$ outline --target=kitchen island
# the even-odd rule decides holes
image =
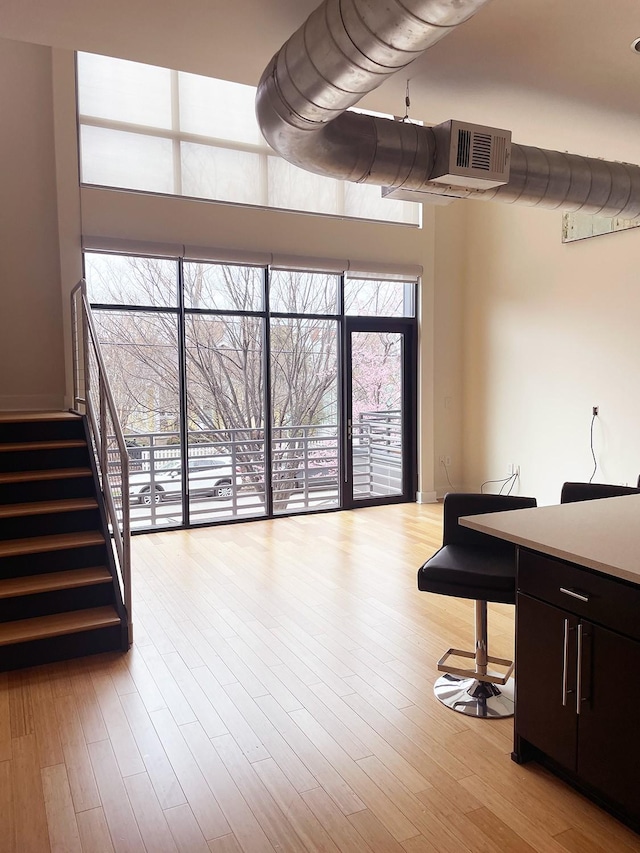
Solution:
[[[466,517],[460,524],[514,543],[517,547],[515,730],[513,758],[520,763],[536,759],[640,832],[640,495],[634,495]]]

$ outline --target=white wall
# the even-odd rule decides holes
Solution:
[[[536,496],[540,503],[558,503],[563,480],[588,480],[594,468],[589,444],[592,406],[600,406],[594,427],[594,442],[598,468],[593,482],[628,483],[634,485],[640,471],[640,400],[637,394],[637,376],[640,363],[640,287],[639,282],[640,228],[562,245],[560,213],[526,208],[477,203],[469,208],[469,240],[464,301],[464,486],[475,489],[484,479],[506,476],[509,462],[521,465],[519,493]]]
[[[0,218],[0,409],[36,409],[62,406],[65,385],[63,358],[62,314],[53,123],[51,49],[0,39],[0,111],[2,130],[0,134],[1,191]]]
[[[464,465],[462,431],[464,398],[463,349],[463,323],[464,291],[467,260],[469,205],[463,202],[437,209],[435,235],[435,291],[433,347],[434,353],[433,387],[434,425],[434,475],[437,494],[441,496],[464,481]],[[444,456],[446,468],[440,463]]]
[[[513,492],[535,496],[540,503],[558,503],[561,484],[567,479],[588,480],[594,468],[589,444],[592,406],[598,405],[601,411],[594,425],[594,441],[598,467],[593,481],[634,484],[640,472],[640,443],[636,437],[640,406],[635,394],[637,366],[640,362],[640,342],[637,332],[640,298],[637,267],[640,254],[640,228],[567,244],[561,242],[561,212],[495,203],[471,202],[466,205],[467,231],[461,310],[463,329],[462,409],[463,463],[453,484],[466,489],[477,489],[485,479],[507,477],[509,464],[521,465],[520,481]],[[640,164],[640,117],[599,112],[577,105],[503,88],[489,95],[467,118],[478,121],[485,108],[488,122],[512,128],[519,142]]]

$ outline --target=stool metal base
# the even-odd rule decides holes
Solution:
[[[484,648],[484,663],[485,675],[472,669],[453,666],[448,663],[449,658],[461,658],[473,660],[478,671],[478,653],[451,648],[442,656],[436,665],[439,671],[452,674],[462,678],[471,678],[490,683],[503,685],[507,683],[514,669],[514,662],[510,660],[486,655],[486,644]],[[505,672],[486,671],[489,663],[500,665],[505,668]]]
[[[503,718],[513,716],[514,712],[514,679],[510,678],[507,683],[499,687],[494,684],[471,678],[460,678],[450,674],[445,674],[436,681],[434,687],[434,693],[437,699],[445,705],[453,710],[463,714],[480,718]]]

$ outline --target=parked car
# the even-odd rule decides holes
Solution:
[[[147,505],[164,501],[180,499],[182,486],[181,477],[182,469],[181,460],[180,459],[158,460],[151,470],[137,472],[130,475],[130,493],[132,501]],[[234,486],[234,477],[231,457],[227,456],[191,458],[189,462],[188,484],[190,496],[201,496],[228,499],[233,496]],[[236,474],[235,486],[241,485],[241,478]]]

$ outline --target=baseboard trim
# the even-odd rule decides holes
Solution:
[[[416,497],[416,502],[419,504],[434,503],[438,500],[436,491],[429,491],[427,492],[417,492]]]

